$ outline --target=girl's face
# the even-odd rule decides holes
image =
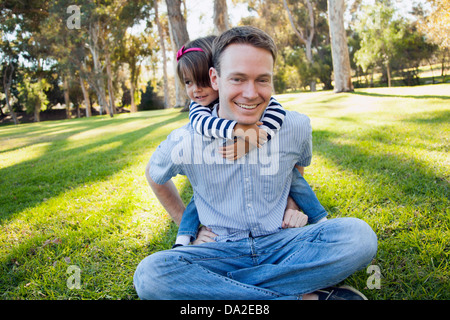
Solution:
[[[185,77],[184,80],[187,94],[190,99],[203,106],[206,106],[210,104],[218,98],[218,92],[211,87],[202,87],[198,86],[195,82]]]

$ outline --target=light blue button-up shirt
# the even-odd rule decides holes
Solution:
[[[230,161],[223,158],[217,151],[226,140],[205,137],[195,132],[190,124],[175,130],[157,148],[150,159],[149,174],[153,181],[162,185],[178,174],[186,175],[193,188],[195,202],[201,223],[217,234],[216,241],[235,241],[251,236],[256,237],[270,234],[280,231],[292,179],[292,174],[295,164],[305,167],[310,164],[312,155],[312,131],[309,118],[305,115],[287,110],[283,125],[277,134],[259,149],[254,149],[243,157],[235,161]],[[215,108],[212,116],[218,116]]]

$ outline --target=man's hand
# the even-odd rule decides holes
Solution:
[[[306,225],[309,217],[302,212],[297,210],[291,209],[286,209],[282,224],[282,229],[289,228],[297,228],[302,227]]]
[[[191,244],[196,245],[198,245],[204,243],[211,242],[215,242],[214,238],[218,236],[210,230],[212,229],[203,226],[199,229],[196,240]]]

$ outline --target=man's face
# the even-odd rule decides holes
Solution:
[[[231,44],[225,50],[220,58],[221,72],[221,77],[214,68],[210,68],[210,75],[212,87],[219,92],[220,105],[219,110],[219,117],[231,120],[235,120],[241,124],[253,124],[260,120],[261,116],[268,104],[272,95],[273,58],[269,51],[246,44]]]

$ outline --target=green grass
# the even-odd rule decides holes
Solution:
[[[153,151],[169,132],[188,122],[186,114],[173,109],[120,115],[113,118],[98,117],[0,127],[0,299],[138,299],[131,283],[135,267],[147,254],[172,247],[177,228],[149,189],[143,173],[145,166]],[[330,92],[307,93],[278,96],[279,101],[288,109],[305,113],[311,118],[313,127],[313,163],[306,170],[305,176],[332,217],[352,216],[366,220],[373,228],[379,237],[379,251],[372,264],[379,266],[381,273],[381,289],[367,289],[368,274],[363,270],[348,278],[345,283],[358,287],[371,299],[450,299],[449,262],[450,243],[449,218],[449,162],[450,84],[418,87],[359,89],[355,93],[337,94]],[[67,282],[70,276],[67,271],[72,264],[80,269],[81,289],[68,289]],[[179,175],[174,180],[184,200],[188,201],[192,193],[189,182]]]

